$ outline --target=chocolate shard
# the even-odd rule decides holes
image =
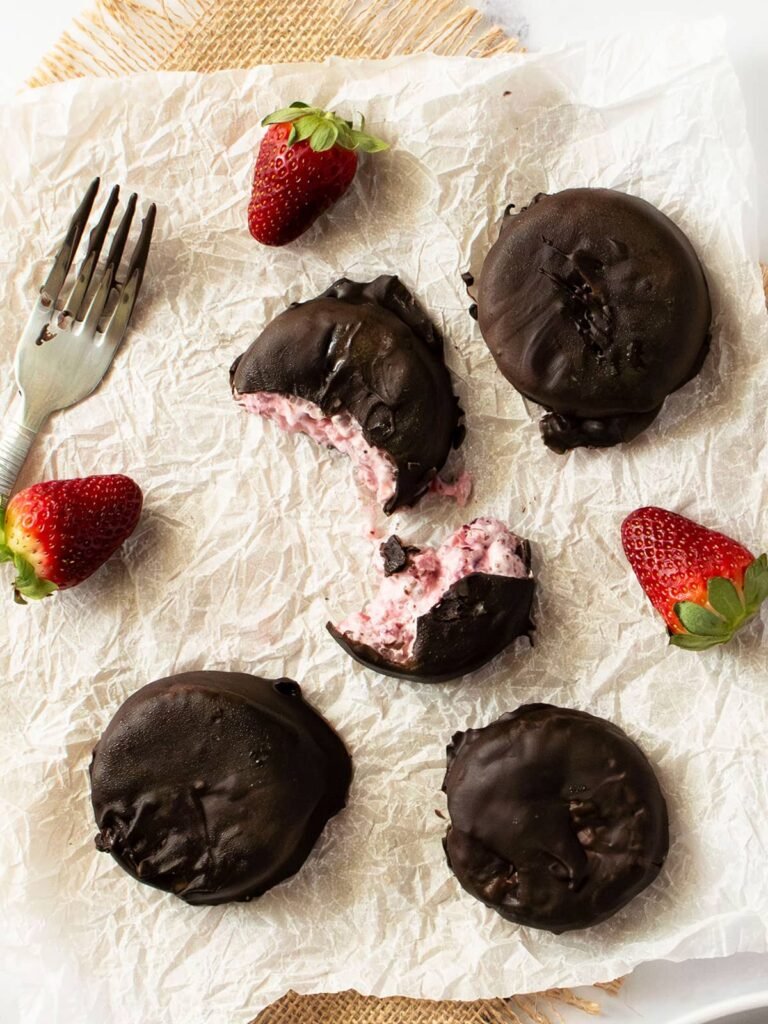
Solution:
[[[392,535],[379,548],[383,563],[384,576],[390,576],[405,569],[408,563],[408,555],[419,549],[412,546],[404,546],[398,536]]]

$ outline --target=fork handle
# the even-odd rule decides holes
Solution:
[[[37,430],[30,428],[17,420],[6,423],[0,441],[0,510],[4,509],[20,471],[37,434]]]

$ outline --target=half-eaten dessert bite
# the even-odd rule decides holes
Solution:
[[[377,596],[360,612],[351,615],[335,626],[329,622],[327,629],[340,645],[360,663],[382,674],[425,682],[441,682],[460,677],[484,665],[519,636],[532,632],[530,612],[534,591],[529,544],[509,531],[501,522],[491,518],[479,518],[460,528],[438,548],[405,546],[396,535],[381,545],[382,578]]]
[[[360,483],[372,492],[386,513],[414,504],[436,480],[451,450],[463,441],[462,413],[444,360],[442,336],[406,287],[394,276],[381,276],[366,284],[340,279],[318,298],[292,305],[277,316],[229,370],[233,396],[244,408],[276,422],[283,430],[304,433],[319,443],[346,453],[355,465]]]

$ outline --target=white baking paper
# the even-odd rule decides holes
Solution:
[[[699,655],[666,647],[664,633],[622,556],[618,524],[638,504],[661,504],[736,535],[757,553],[766,542],[768,337],[754,238],[755,181],[739,91],[717,24],[684,25],[543,54],[478,60],[423,56],[197,75],[146,74],[118,81],[80,81],[26,94],[0,110],[0,352],[5,370],[1,409],[12,407],[12,354],[31,301],[74,205],[95,172],[159,204],[156,239],[134,326],[107,379],[89,401],[55,418],[38,440],[21,482],[120,470],[136,478],[147,496],[142,522],[118,556],[81,587],[25,609],[11,604],[8,566],[0,648],[0,757],[3,1022],[243,1024],[288,988],[469,999],[612,978],[651,958],[679,959],[767,949],[768,688],[763,618],[725,648]],[[376,521],[379,540],[394,531],[410,543],[431,542],[478,514],[495,514],[532,542],[538,583],[535,648],[523,641],[467,680],[431,687],[376,676],[351,662],[323,629],[357,607],[372,593],[370,513],[345,459],[242,412],[229,397],[227,367],[285,304],[314,296],[342,275],[363,279],[397,271],[441,325],[469,430],[463,454],[476,486],[469,508],[432,496],[414,510]],[[251,904],[198,909],[135,882],[94,848],[87,770],[92,746],[124,698],[150,679],[202,667],[291,676],[345,738],[356,765],[348,809],[331,822],[300,874]],[[536,415],[498,374],[468,312],[460,271],[478,270],[505,204],[576,185],[608,186],[642,195],[687,231],[707,268],[715,310],[714,347],[699,378],[669,399],[657,421],[628,447],[554,455],[540,442]],[[656,767],[669,803],[672,843],[660,880],[599,928],[558,936],[508,924],[462,891],[446,866],[441,845],[445,747],[454,731],[483,724],[526,701],[548,701],[589,710],[615,721],[639,742]],[[247,233],[245,211],[262,115],[296,98],[366,116],[371,130],[392,142],[391,151],[366,159],[349,195],[303,239],[281,250],[261,248]]]

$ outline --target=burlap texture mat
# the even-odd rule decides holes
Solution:
[[[96,0],[94,7],[74,21],[30,77],[28,85],[37,86],[88,75],[117,77],[134,71],[165,70],[209,72],[233,67],[246,68],[262,64],[321,60],[332,54],[350,58],[383,58],[394,53],[429,52],[483,56],[520,49],[518,40],[507,36],[501,28],[490,25],[477,10],[451,0],[319,0],[103,0]]]
[[[27,84],[37,87],[88,75],[115,77],[139,71],[161,70],[210,72],[234,67],[247,68],[262,64],[321,60],[331,55],[353,58],[382,58],[395,54],[423,52],[484,57],[522,49],[518,41],[487,21],[479,11],[454,0],[372,0],[364,4],[350,0],[143,0],[97,0],[92,8],[77,18],[35,69]],[[554,1024],[563,1020],[560,1010],[569,1005],[589,1015],[600,1015],[599,1002],[579,997],[569,989],[554,989],[547,992],[468,1002],[365,997],[353,991],[305,996],[290,992],[260,1013],[252,1024]],[[617,994],[622,981],[596,984],[603,993]],[[768,298],[768,267],[763,267],[763,283]]]
[[[416,1000],[398,997],[381,999],[362,996],[355,992],[301,996],[291,992],[263,1011],[251,1024],[553,1024],[563,1021],[561,1010],[566,1006],[574,1007],[588,1015],[600,1015],[600,1006],[596,1001],[584,999],[567,989],[553,989],[547,992],[500,999],[469,1002]],[[595,986],[614,995],[619,991],[621,981]]]

